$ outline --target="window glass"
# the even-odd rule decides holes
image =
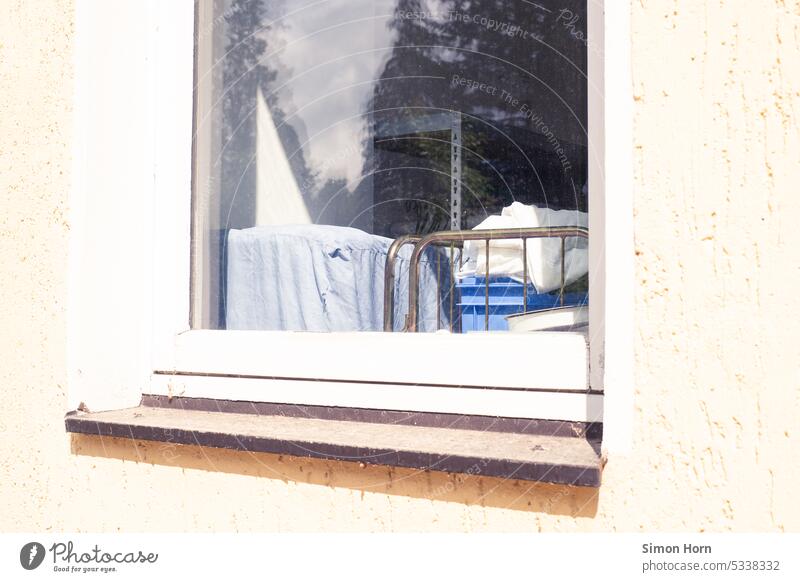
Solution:
[[[392,241],[401,236],[480,228],[587,225],[587,53],[585,0],[470,0],[200,0],[197,19],[194,160],[192,315],[194,328],[317,331],[376,331],[385,329],[385,261]],[[487,285],[485,242],[435,244],[419,256],[419,331],[506,330],[513,313],[586,302],[586,239],[568,236],[564,244],[564,278],[561,274],[561,239],[500,240],[491,243]],[[412,244],[400,249],[390,290],[395,302],[390,329],[399,331],[407,326]]]

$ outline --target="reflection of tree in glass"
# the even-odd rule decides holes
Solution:
[[[431,128],[430,117],[453,111],[463,112],[462,190],[464,227],[469,228],[514,200],[559,208],[586,209],[586,197],[582,190],[586,180],[586,46],[574,31],[585,33],[586,0],[541,0],[544,10],[528,3],[497,0],[475,0],[469,3],[441,0],[437,15],[418,16],[430,5],[419,0],[399,0],[393,19],[388,24],[396,40],[366,109],[373,113],[375,152],[367,162],[375,165],[375,232],[392,236],[408,232],[426,232],[448,227],[450,159],[449,132]],[[570,30],[557,17],[564,8],[579,16]],[[475,81],[478,88],[459,83],[460,79]]]
[[[448,211],[451,182],[450,170],[451,152],[450,144],[451,134],[449,130],[431,131],[420,130],[409,134],[383,138],[376,137],[375,146],[377,163],[389,167],[385,177],[381,177],[380,182],[384,188],[396,189],[398,193],[396,197],[404,210],[407,222],[403,224],[404,232],[426,233],[449,228],[449,215]],[[486,175],[477,169],[474,164],[464,163],[461,180],[465,198],[472,196],[483,202],[488,201],[489,185]],[[470,130],[465,122],[462,146],[466,150],[480,150],[485,135]],[[421,188],[412,194],[400,187],[407,188],[410,183]],[[409,172],[407,168],[424,168],[423,172]],[[394,216],[389,219],[397,226],[399,217]],[[386,201],[385,190],[381,196]]]

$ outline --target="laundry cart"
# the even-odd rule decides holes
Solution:
[[[395,261],[402,247],[409,245],[413,247],[409,266],[408,309],[402,329],[408,332],[421,331],[419,306],[420,292],[420,259],[432,248],[440,248],[446,268],[447,287],[442,289],[441,268],[437,269],[437,297],[450,297],[448,327],[440,328],[438,309],[435,329],[447,329],[452,332],[491,331],[509,331],[509,319],[518,316],[528,316],[529,321],[547,311],[564,321],[580,324],[586,319],[587,293],[566,293],[566,272],[567,240],[571,238],[588,239],[588,229],[576,226],[497,229],[441,231],[424,236],[407,236],[396,239],[387,253],[384,288],[384,331],[395,330]],[[529,273],[528,246],[531,239],[560,239],[560,283],[557,293],[538,293]],[[522,277],[510,277],[490,273],[492,245],[498,241],[520,241]],[[486,272],[481,276],[467,276],[459,279],[458,272],[465,259],[465,245],[477,243],[482,250]],[[522,325],[517,329],[533,329],[528,321],[528,326]],[[426,321],[425,329],[431,330],[430,322]]]

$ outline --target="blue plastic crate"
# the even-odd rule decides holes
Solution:
[[[489,277],[489,331],[508,331],[506,316],[523,312],[524,307],[523,283],[507,277]],[[458,306],[461,332],[485,331],[486,299],[486,279],[482,277],[466,277],[456,283],[459,295]],[[537,294],[533,285],[528,284],[527,310],[532,311],[561,306],[558,293]],[[586,293],[569,293],[564,296],[564,306],[588,305],[588,297]]]

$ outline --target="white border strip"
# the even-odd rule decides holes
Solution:
[[[606,454],[628,454],[631,449],[633,433],[634,391],[634,309],[635,261],[633,206],[633,113],[634,109],[631,55],[631,5],[629,0],[605,1],[604,75],[605,95],[604,100],[605,120],[605,225],[604,230],[605,258],[605,271],[603,375],[603,387],[606,394],[603,449]]]
[[[422,412],[430,412],[584,422],[600,422],[602,418],[603,396],[598,394],[576,393],[562,393],[428,386],[418,386],[320,381],[239,378],[153,374],[149,393],[171,397],[205,398],[290,404],[345,407]]]
[[[218,331],[196,330],[177,335],[173,360],[157,361],[154,370],[251,376],[384,382],[566,390],[586,390],[588,386],[588,348],[583,334],[567,332],[441,334],[411,334],[374,332],[328,333],[265,331]]]

